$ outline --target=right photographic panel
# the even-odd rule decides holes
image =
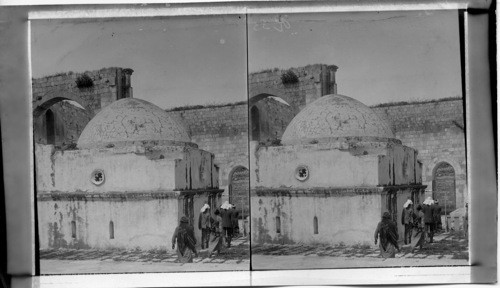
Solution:
[[[251,244],[252,270],[403,266],[436,266],[469,265],[467,168],[466,161],[465,116],[461,61],[462,18],[459,11],[429,11],[248,15],[248,63]]]

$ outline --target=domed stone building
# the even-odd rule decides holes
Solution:
[[[400,140],[395,139],[389,125],[378,117],[376,113],[360,102],[347,96],[330,94],[322,97],[307,106],[293,119],[284,132],[281,146],[260,146],[255,142],[251,143],[251,170],[252,243],[317,243],[334,244],[342,242],[346,244],[373,243],[373,233],[384,211],[389,211],[398,224],[401,240],[404,232],[400,219],[402,206],[409,197],[416,204],[421,203],[426,187],[422,185],[421,170],[422,165],[417,159],[417,150],[402,145]]]
[[[186,215],[194,225],[195,217],[204,203],[208,203],[214,208],[220,205],[222,191],[218,187],[218,168],[214,163],[214,154],[201,150],[190,139],[184,127],[160,108],[148,102],[132,98],[125,98],[108,105],[89,122],[80,136],[75,150],[57,151],[53,145],[36,144],[36,176],[40,249],[65,247],[82,248],[139,248],[144,249],[163,248],[168,245],[181,216]],[[201,232],[195,229],[197,239],[201,242]]]

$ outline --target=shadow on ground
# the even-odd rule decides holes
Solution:
[[[177,259],[176,250],[156,249],[149,250],[133,249],[132,250],[111,248],[113,249],[70,249],[61,248],[57,249],[52,249],[40,250],[40,260],[99,260],[104,261],[106,260],[132,262],[170,262],[174,263]],[[248,238],[241,237],[233,241],[233,245],[228,249],[224,249],[219,255],[208,258],[207,253],[202,250],[194,261],[195,263],[199,262],[206,263],[223,263],[229,260],[238,264],[250,258],[249,243]]]
[[[290,245],[272,244],[252,245],[252,254],[259,255],[288,256],[286,255],[300,255],[307,256],[311,255],[335,257],[380,257],[380,251],[378,247],[358,244],[359,245],[347,246],[341,243],[334,246],[328,245],[312,245],[300,244]],[[444,233],[436,234],[434,243],[427,243],[422,250],[416,249],[412,254],[410,245],[406,245],[402,246],[400,252],[395,256],[399,258],[428,258],[439,259],[443,258],[450,259],[464,259],[468,260],[468,241],[461,232]]]

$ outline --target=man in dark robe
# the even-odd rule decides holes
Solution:
[[[196,239],[194,235],[194,228],[190,225],[187,217],[183,216],[182,215],[179,226],[176,228],[172,238],[172,249],[174,249],[177,242],[177,251],[178,261],[182,263],[189,263],[193,262],[193,253],[196,257]]]
[[[380,239],[379,245],[380,249],[380,254],[385,258],[394,258],[397,249],[399,252],[398,237],[397,228],[396,224],[391,220],[391,216],[389,212],[385,212],[382,217],[382,220],[378,224],[374,235],[375,239],[375,244],[377,244],[377,240]]]

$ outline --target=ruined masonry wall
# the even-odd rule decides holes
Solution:
[[[59,102],[50,107],[50,110],[54,113],[55,122],[55,141],[54,145],[61,147],[72,143],[76,143],[81,133],[91,118],[88,111],[84,110],[66,102]],[[48,144],[46,136],[46,118],[44,113],[34,121],[34,135],[36,143]]]
[[[249,75],[249,97],[251,98],[262,93],[269,93],[282,98],[294,108],[296,113],[303,109],[308,104],[322,96],[336,91],[335,76],[336,66],[332,65],[328,66],[323,64],[316,64],[291,69],[298,77],[298,83],[286,84],[282,84],[281,76],[284,71],[276,68],[276,69],[253,73]],[[322,75],[322,69],[328,71]]]
[[[33,94],[32,103],[34,111],[34,138],[36,142],[46,144],[47,142],[45,115],[47,108],[51,109],[55,117],[56,136],[55,145],[59,146],[70,143],[76,142],[81,132],[90,119],[98,113],[103,108],[113,102],[124,97],[131,95],[131,88],[123,88],[124,74],[122,68],[105,68],[100,70],[90,71],[83,73],[75,73],[71,72],[44,77],[40,78],[32,79],[32,92]],[[93,87],[79,89],[76,84],[77,77],[84,74],[88,75],[93,81]],[[69,104],[60,102],[63,99],[71,100],[76,102],[86,109],[84,110]]]
[[[259,113],[260,131],[260,142],[269,142],[276,139],[281,139],[282,135],[290,122],[294,118],[295,114],[292,107],[274,100],[275,99],[266,98],[256,103],[255,105],[258,109]],[[256,138],[251,140],[257,140]]]
[[[463,207],[468,196],[466,190],[466,164],[465,135],[463,129],[464,125],[463,102],[461,98],[456,100],[446,100],[429,103],[420,103],[382,107],[373,107],[377,114],[391,123],[396,138],[400,139],[404,145],[414,148],[418,150],[418,159],[422,161],[423,167],[422,176],[423,184],[428,186],[427,191],[432,191],[432,180],[434,168],[441,162],[447,162],[452,165],[455,171],[456,183],[456,187],[457,207]],[[431,196],[430,192],[425,196]]]
[[[34,79],[32,79],[33,109],[44,103],[48,99],[56,94],[59,96],[65,96],[77,102],[91,112],[92,116],[105,106],[110,103],[117,100],[116,94],[117,84],[117,70],[122,70],[118,68],[106,68],[99,70],[91,71],[83,73],[74,73],[72,72]],[[93,80],[94,86],[90,88],[85,88],[81,89],[77,88],[76,83],[77,78],[84,74],[88,75]],[[101,104],[101,98],[103,103]]]

